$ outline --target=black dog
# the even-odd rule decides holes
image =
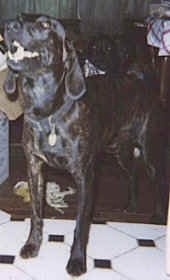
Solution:
[[[166,211],[167,200],[165,191],[168,191],[166,178],[167,150],[167,115],[166,108],[163,108],[159,100],[159,80],[157,77],[157,71],[152,63],[152,58],[148,46],[144,43],[145,39],[144,34],[141,34],[140,41],[136,37],[136,31],[132,32],[132,26],[128,31],[118,34],[112,37],[106,34],[100,33],[95,33],[89,37],[85,46],[83,53],[80,57],[81,64],[86,64],[81,58],[87,59],[107,75],[108,83],[114,83],[114,109],[117,120],[115,119],[114,125],[118,125],[118,139],[115,134],[114,144],[109,152],[114,154],[122,168],[129,177],[129,199],[125,210],[137,212],[140,180],[142,182],[145,176],[149,180],[151,185],[153,183],[152,176],[157,179],[155,185],[158,197],[156,203],[156,214],[152,222],[161,223],[167,218],[162,216]],[[148,148],[143,149],[145,159],[141,157],[135,158],[133,152],[134,146],[139,147],[139,138],[136,142],[137,124],[137,118],[143,116],[147,113],[151,115],[148,117],[149,121],[145,131],[147,140],[142,146]],[[129,125],[128,134],[123,136],[122,129],[126,123]],[[155,177],[153,173],[154,168],[150,169],[149,165],[156,168]],[[134,124],[130,116],[134,117],[136,125],[132,128]],[[138,149],[134,149],[134,153],[138,154]],[[151,138],[151,143],[148,145],[149,138]],[[154,136],[157,141],[152,141]],[[145,155],[150,154],[150,159]],[[144,106],[141,112],[140,106]],[[165,206],[163,211],[161,204]],[[153,104],[150,109],[149,104]],[[137,129],[141,129],[140,125]],[[148,95],[148,90],[151,93]]]
[[[73,275],[80,275],[86,271],[86,249],[92,216],[94,190],[93,186],[94,174],[94,168],[97,154],[103,149],[107,149],[115,154],[121,164],[124,165],[124,152],[130,144],[130,152],[135,160],[142,163],[146,167],[146,171],[154,177],[158,167],[152,159],[152,153],[149,148],[152,147],[151,139],[155,138],[160,131],[152,129],[150,134],[149,126],[153,128],[154,119],[152,115],[157,104],[156,97],[153,98],[151,87],[145,86],[143,80],[132,71],[128,73],[121,83],[108,83],[107,74],[97,78],[84,79],[75,50],[70,41],[66,39],[65,31],[60,23],[54,18],[42,16],[33,21],[22,20],[22,19],[11,21],[5,25],[5,41],[8,48],[8,61],[9,70],[4,87],[5,91],[12,96],[18,86],[22,92],[24,101],[24,122],[23,143],[27,161],[28,177],[32,202],[32,212],[30,233],[27,241],[21,251],[21,256],[25,258],[33,257],[38,254],[42,239],[43,214],[44,180],[42,172],[43,162],[51,166],[65,169],[73,176],[79,192],[78,203],[78,212],[73,244],[71,250],[71,254],[67,266],[67,271]]]

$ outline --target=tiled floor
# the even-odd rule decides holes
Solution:
[[[19,257],[19,251],[27,237],[29,229],[29,219],[22,221],[10,221],[10,215],[0,211],[0,279],[9,280],[52,280],[56,279],[63,280],[71,279],[90,280],[102,279],[111,280],[166,280],[170,279],[165,272],[165,242],[166,226],[139,224],[109,222],[105,224],[93,224],[91,228],[87,253],[88,257],[87,263],[89,267],[87,273],[80,277],[74,278],[67,274],[65,268],[69,255],[70,246],[72,241],[75,222],[70,220],[45,220],[44,231],[44,237],[41,249],[38,257],[28,260],[24,260]]]

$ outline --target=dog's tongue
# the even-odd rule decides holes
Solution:
[[[6,79],[5,79],[3,87],[5,92],[10,95],[16,92],[17,84],[17,78],[16,74],[11,70],[9,68],[6,76]]]

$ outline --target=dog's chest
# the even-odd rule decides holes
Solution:
[[[34,152],[37,156],[41,158],[50,165],[55,166],[64,167],[67,165],[69,165],[76,159],[79,147],[79,135],[73,136],[70,130],[72,123],[74,123],[76,118],[77,112],[75,111],[70,114],[67,121],[63,118],[59,118],[56,120],[54,116],[45,119],[38,122],[31,122],[31,126],[32,142]],[[29,124],[30,126],[30,121]]]

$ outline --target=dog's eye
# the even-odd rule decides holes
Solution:
[[[41,22],[42,27],[46,29],[50,28],[50,24],[47,22]]]

